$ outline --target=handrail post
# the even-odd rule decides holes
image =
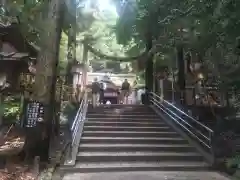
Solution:
[[[214,133],[209,131],[209,146],[211,147],[210,151],[212,152],[209,152],[213,155],[214,155],[214,151],[212,141],[214,135],[212,134]]]
[[[67,164],[71,164],[73,161],[73,157],[72,152],[73,154],[73,147],[71,142],[67,152],[66,158],[67,162],[66,160]]]

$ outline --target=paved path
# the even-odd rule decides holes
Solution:
[[[220,175],[220,174],[213,172],[159,172],[152,171],[148,172],[126,172],[106,173],[99,173],[73,174],[65,175],[65,176],[63,180],[231,180],[228,178]]]

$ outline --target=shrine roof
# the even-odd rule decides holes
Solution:
[[[7,43],[11,44],[11,46],[15,48],[17,52],[26,53],[28,53],[30,57],[37,57],[38,51],[39,50],[35,47],[29,42],[27,40],[20,31],[19,24],[14,23],[14,24],[5,25],[1,23],[0,24],[0,31],[1,41],[2,39],[3,43]]]
[[[14,53],[0,52],[1,61],[2,60],[20,60],[26,57],[29,57],[29,54],[27,53],[17,53],[19,52]]]

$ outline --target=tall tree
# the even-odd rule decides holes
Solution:
[[[68,48],[67,61],[68,61],[67,65],[66,74],[66,78],[65,83],[69,85],[73,83],[73,77],[71,71],[71,69],[74,63],[75,60],[76,62],[76,43],[77,25],[76,21],[77,11],[76,13],[77,8],[76,5],[77,7],[76,1],[73,1],[69,6],[69,17],[70,22],[68,30],[68,45],[67,43]]]
[[[150,51],[157,46],[162,37],[167,33],[166,25],[167,26],[173,22],[176,18],[180,19],[184,15],[188,13],[191,9],[191,6],[185,3],[178,1],[174,0],[168,1],[151,1],[142,0],[138,1],[127,1],[119,8],[120,13],[120,17],[117,23],[116,31],[119,42],[126,45],[134,39],[136,46],[145,47],[146,51]],[[153,85],[153,55],[151,52],[146,61],[145,77],[146,85],[151,92]],[[164,48],[161,45],[160,48]]]
[[[41,51],[38,56],[37,60],[36,71],[35,86],[34,95],[34,99],[41,103],[45,105],[45,110],[42,133],[44,133],[42,146],[43,150],[42,154],[44,155],[47,161],[49,147],[50,137],[52,133],[53,116],[54,108],[55,91],[56,75],[56,71],[58,63],[58,58],[60,41],[62,28],[62,24],[63,20],[62,17],[63,5],[63,1],[55,0],[50,0],[48,6],[48,14],[45,20],[45,29],[40,36],[41,38]]]

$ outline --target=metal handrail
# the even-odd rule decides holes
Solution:
[[[165,100],[156,94],[152,92],[151,94],[154,94],[155,97],[160,98],[158,99],[169,105],[179,112],[185,116],[189,118],[193,121],[207,130],[211,132],[213,132],[213,130],[208,127],[200,122],[194,118],[190,116],[180,109],[175,106],[171,103]]]
[[[77,144],[75,142],[77,135],[80,125],[81,122],[84,122],[86,115],[88,103],[87,92],[85,92],[81,103],[78,110],[71,127],[72,141],[72,145],[73,145]]]
[[[81,102],[78,110],[75,117],[73,122],[71,126],[71,136],[72,138],[70,144],[66,161],[67,164],[75,164],[77,154],[76,154],[80,141],[81,135],[82,137],[82,132],[86,116],[88,105],[88,94],[86,91],[83,96],[83,98]]]
[[[193,126],[187,122],[181,117],[172,111],[168,108],[165,107],[165,109],[170,113],[169,116],[171,113],[171,116],[174,116],[178,118],[185,124],[194,129],[195,131],[206,139],[208,139],[208,137],[204,135],[198,130]],[[152,100],[155,101],[155,99]]]
[[[213,135],[214,131],[200,122],[195,119],[184,112],[175,106],[171,103],[163,99],[163,98],[152,92],[149,95],[150,100],[156,108],[161,109],[161,110],[172,119],[179,125],[184,129],[192,136],[197,139],[200,143],[209,149],[211,149],[211,142]],[[169,106],[175,110],[177,111],[175,112],[167,107],[165,106]],[[186,119],[188,119],[192,121],[190,122],[186,121]],[[193,123],[198,126],[197,127],[191,124]],[[203,132],[204,130],[205,132],[205,133]],[[200,130],[202,129],[203,131]]]

